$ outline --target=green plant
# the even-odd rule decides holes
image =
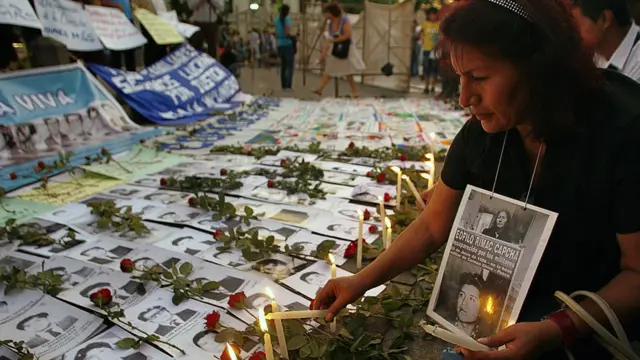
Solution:
[[[53,245],[57,245],[66,248],[70,248],[83,242],[76,239],[76,233],[69,230],[61,239],[55,239],[49,236],[45,230],[31,223],[26,223],[18,224],[16,218],[9,218],[0,229],[0,238],[5,238],[11,241],[19,241],[19,246],[27,246],[44,247]]]
[[[49,270],[44,272],[44,262],[43,264],[43,270],[35,274],[31,274],[22,269],[16,267],[8,268],[0,268],[0,283],[5,284],[5,295],[14,290],[26,289],[31,290],[40,290],[47,294],[54,296],[58,294],[62,290],[61,287],[63,284],[62,275]]]
[[[113,200],[107,200],[105,201],[92,201],[86,204],[91,210],[91,214],[98,217],[97,223],[97,227],[101,229],[111,229],[116,232],[131,231],[138,235],[148,234],[150,231],[143,221],[139,213],[134,213],[131,206],[117,206]]]

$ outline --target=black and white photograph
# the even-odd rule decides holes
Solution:
[[[262,276],[251,272],[247,272],[231,269],[214,264],[206,263],[195,269],[191,277],[194,281],[199,280],[203,283],[214,281],[220,285],[218,289],[205,291],[202,301],[216,305],[226,307],[229,295],[236,293],[252,286],[264,280]]]
[[[362,176],[366,176],[367,173],[374,169],[370,167],[337,162],[325,161],[315,161],[314,165],[318,167],[324,171],[328,171],[339,172],[347,174],[353,174]]]
[[[350,199],[353,191],[353,187],[343,185],[327,183],[323,182],[319,187],[326,192],[326,197],[336,197],[346,199]]]
[[[474,187],[467,186],[449,238],[428,309],[427,314],[447,329],[461,336],[477,339],[493,335],[510,324],[515,323],[556,219],[557,214],[531,205],[518,201]]]
[[[368,210],[370,214],[369,220],[365,220],[365,226],[367,229],[369,224],[374,224],[380,226],[382,221],[381,217],[379,213],[379,206],[371,206],[359,205],[351,203],[346,203],[346,204],[339,206],[337,210],[333,212],[334,215],[342,217],[349,220],[355,221],[359,221],[360,213],[364,214],[364,212]],[[394,212],[390,209],[385,209],[385,213],[388,215],[392,215]]]
[[[26,346],[32,350],[39,359],[48,360],[60,356],[81,343],[88,336],[101,326],[102,319],[68,304],[49,296],[44,296],[37,304],[11,321],[0,326],[0,337],[17,341],[23,340]]]
[[[152,193],[144,196],[141,198],[144,200],[155,202],[167,205],[172,204],[188,204],[188,198],[192,196],[192,194],[166,190],[157,190]]]
[[[71,251],[76,247],[86,243],[97,241],[97,237],[78,233],[67,228],[64,228],[48,236],[60,242],[65,242],[67,246],[63,246],[57,243],[52,245],[44,246],[22,246],[19,248],[23,251],[33,254],[45,257],[49,257],[57,255],[63,255]],[[69,232],[74,232],[74,238],[69,237]]]
[[[6,285],[0,284],[0,325],[13,320],[40,302],[44,295],[41,290],[13,289],[10,293],[5,294]]]
[[[286,150],[282,150],[275,156],[278,158],[282,159],[282,158],[290,160],[304,161],[309,163],[315,161],[318,157],[318,155],[314,154],[295,152]]]
[[[247,298],[245,303],[248,311],[252,314],[257,317],[259,309],[263,308],[267,305],[271,304],[271,299],[267,293],[267,288],[271,291],[277,300],[279,306],[282,311],[291,310],[299,304],[306,304],[305,310],[309,310],[309,300],[286,289],[269,280],[263,280],[252,287],[244,290],[245,294]],[[252,323],[256,320],[244,310],[229,309],[230,312],[245,322]]]
[[[210,213],[206,213],[190,221],[188,224],[199,229],[213,233],[217,230],[224,230],[230,227],[236,227],[241,223],[236,219],[227,220],[223,220],[217,221],[212,219],[212,215]]]
[[[268,258],[259,260],[252,263],[252,268],[256,271],[269,276],[274,280],[281,280],[295,273],[299,269],[307,266],[310,262],[300,259],[294,257],[281,254],[273,254]]]
[[[139,213],[144,218],[150,215],[152,215],[165,208],[165,205],[160,203],[139,199],[116,199],[116,205],[120,207],[125,207],[130,205],[132,212]]]
[[[38,215],[38,218],[55,223],[63,224],[68,223],[74,219],[89,214],[90,210],[85,204],[77,203],[69,203],[50,212]]]
[[[189,256],[189,255],[168,250],[160,247],[152,246],[147,246],[136,249],[136,251],[131,253],[129,257],[133,262],[135,268],[142,271],[150,269],[156,266],[159,266],[170,271],[173,266],[179,267],[183,262],[191,262],[195,267],[202,261],[197,258]]]
[[[11,269],[16,268],[23,270],[25,270],[31,267],[35,264],[40,264],[45,259],[31,255],[15,251],[10,251],[0,255],[0,268],[5,272],[11,271]]]
[[[150,215],[146,216],[147,219],[166,223],[182,225],[187,223],[203,215],[205,211],[195,208],[174,204],[175,205],[170,205],[155,213]]]
[[[142,301],[158,287],[156,283],[150,282],[145,283],[132,279],[129,275],[114,270],[113,272],[101,273],[92,277],[88,280],[70,290],[60,294],[60,298],[82,307],[96,311],[100,311],[96,305],[90,300],[90,295],[102,289],[109,289],[112,295],[114,301],[109,305],[113,307],[118,306],[123,309],[135,305]]]
[[[143,341],[139,349],[124,349],[120,348],[115,344],[120,340],[132,336],[120,327],[114,326],[101,334],[85,342],[63,355],[60,360],[169,360],[172,358]]]
[[[27,272],[35,274],[41,271],[51,271],[62,276],[63,283],[61,287],[62,291],[61,293],[71,289],[87,281],[92,277],[97,275],[102,271],[109,271],[101,269],[98,265],[93,265],[82,261],[76,260],[61,256],[54,256],[44,261],[44,264],[36,264],[27,270]]]
[[[250,165],[255,162],[255,158],[251,156],[229,154],[215,153],[213,154],[206,154],[198,155],[194,157],[197,160],[203,160],[208,162],[211,164],[229,166],[235,165],[237,166],[246,165]]]
[[[189,229],[185,229],[173,233],[165,239],[153,244],[156,246],[169,250],[194,256],[199,253],[215,245],[216,242],[211,233],[207,233]]]
[[[309,226],[309,230],[314,232],[341,239],[351,241],[358,238],[359,221],[348,220],[343,217],[340,217],[329,214],[323,217],[319,217]],[[368,242],[379,235],[376,234],[370,234],[367,230],[367,226],[365,223],[363,230],[363,239]]]
[[[154,188],[158,188],[160,185],[160,179],[163,177],[160,175],[147,175],[147,176],[136,180],[132,182],[132,184],[147,187]]]
[[[109,239],[105,239],[90,243],[86,243],[66,254],[66,256],[79,260],[109,267],[117,269],[120,261],[128,256],[128,255],[137,248],[133,243]]]
[[[184,347],[186,353],[191,357],[199,359],[218,358],[225,349],[227,343],[222,343],[215,341],[215,337],[218,332],[205,329],[201,327],[192,330],[187,334],[191,335],[191,342]],[[224,312],[220,312],[220,319],[221,325],[238,329],[246,328],[245,324]],[[250,338],[245,338],[241,350],[240,357],[244,359],[257,350],[259,343]],[[197,329],[198,331],[193,331]]]
[[[396,206],[396,201],[397,187],[394,185],[369,184],[365,185],[361,185],[354,188],[350,198],[357,201],[370,203],[375,205],[379,205],[380,199],[384,199],[385,192],[391,196],[391,200],[384,203],[388,206]]]
[[[154,192],[156,190],[146,187],[124,184],[123,185],[119,185],[111,189],[105,191],[101,194],[113,197],[123,199],[134,199],[141,198]]]
[[[368,177],[351,174],[347,174],[339,172],[329,171],[324,171],[323,177],[322,181],[328,183],[337,184],[341,185],[354,186],[372,183],[374,180]]]
[[[180,231],[180,229],[147,221],[143,221],[149,231],[142,234],[138,234],[133,230],[126,230],[120,233],[113,233],[103,234],[106,236],[125,241],[133,242],[141,244],[151,244],[156,242],[171,235],[173,232]]]
[[[7,348],[3,346],[4,347],[0,347],[0,360],[19,360],[18,355]]]
[[[242,229],[252,231],[257,231],[260,239],[266,240],[268,237],[273,236],[275,241],[274,244],[279,245],[283,244],[285,241],[299,231],[299,229],[292,226],[289,226],[276,221],[266,220],[262,220],[258,221],[253,221],[249,227],[242,224]]]
[[[301,225],[310,219],[310,214],[306,212],[301,209],[281,209],[275,214],[269,217],[269,219],[291,224],[299,226]]]
[[[327,240],[336,242],[331,251],[334,255],[335,259],[337,265],[342,265],[348,260],[342,256],[350,241],[344,241],[320,235],[314,234],[310,231],[302,229],[286,241],[286,245],[290,245],[290,248],[306,256],[314,256],[318,246],[323,242]]]
[[[233,268],[239,270],[246,271],[251,269],[251,263],[244,258],[242,254],[241,250],[234,248],[227,250],[223,251],[217,250],[215,246],[208,249],[197,254],[196,256],[210,262],[224,266]]]
[[[304,206],[311,206],[316,204],[318,200],[309,198],[309,196],[305,194],[296,194],[290,195],[284,190],[274,188],[270,188],[265,184],[253,188],[247,196],[260,200],[281,204]]]

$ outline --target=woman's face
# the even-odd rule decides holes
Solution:
[[[326,13],[322,13],[325,15],[326,19],[331,20],[335,19],[335,18],[331,13],[327,12],[324,12]]]
[[[469,107],[471,112],[481,123],[484,130],[489,133],[496,133],[510,129],[524,120],[515,118],[515,103],[513,96],[518,78],[518,71],[513,65],[505,61],[488,57],[472,47],[459,45],[451,53],[451,58],[454,69],[460,76],[460,105],[466,108]]]
[[[498,228],[502,228],[506,225],[508,218],[508,216],[506,212],[503,211],[499,213],[496,219],[496,225]]]
[[[476,287],[469,284],[464,284],[460,291],[457,302],[457,316],[459,321],[465,323],[472,323],[476,321],[478,317],[480,305],[479,296],[479,291]]]

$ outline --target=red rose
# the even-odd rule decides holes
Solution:
[[[190,206],[194,206],[196,203],[196,199],[195,197],[191,197],[188,199],[188,203]]]
[[[348,149],[354,149],[356,146],[357,145],[353,142],[350,142],[348,146]]]
[[[253,155],[251,150],[247,152],[247,156],[253,156]]]
[[[370,219],[371,218],[371,214],[369,210],[367,209],[366,208],[363,214],[363,219],[366,221]]]
[[[265,360],[266,358],[266,354],[262,351],[257,351],[248,358],[248,360]]]
[[[224,231],[220,229],[216,230],[213,234],[214,239],[216,239],[216,240],[225,233],[224,232]]]
[[[126,258],[122,260],[120,264],[120,268],[122,272],[129,273],[133,272],[135,266],[132,260],[127,258]]]
[[[92,302],[96,305],[100,307],[108,305],[112,302],[112,294],[110,290],[106,288],[104,288],[92,293],[91,293],[89,297]]]
[[[400,160],[400,161],[404,162],[408,159],[407,158],[405,154],[401,154],[399,158]]]
[[[370,171],[366,173],[366,176],[370,178],[374,177],[373,176],[373,172]]]
[[[392,198],[390,194],[389,193],[385,193],[384,196],[384,202],[388,202],[391,201]]]
[[[386,174],[385,173],[382,173],[378,174],[376,178],[376,182],[379,183],[379,184],[384,182],[386,178]]]
[[[206,315],[205,320],[205,325],[206,329],[211,330],[215,330],[219,329],[220,325],[220,313],[216,311],[212,311],[210,314]]]
[[[272,180],[268,180],[267,184],[268,188],[273,188],[275,184],[276,183]]]
[[[229,296],[228,303],[229,307],[233,308],[234,309],[242,309],[246,308],[246,300],[247,298],[244,292],[239,292]]]
[[[357,251],[357,240],[354,240],[348,245],[344,252],[344,257],[347,258],[351,258],[355,256]]]
[[[12,180],[16,180],[17,178],[17,174],[14,172],[13,171],[10,175],[10,179]]]
[[[161,178],[159,182],[160,182],[160,186],[166,186],[167,184],[167,180],[165,178]]]
[[[105,156],[109,155],[109,151],[106,148],[102,148],[101,150],[101,154]]]
[[[284,159],[280,161],[280,166],[282,167],[286,167],[287,165],[287,160]]]
[[[220,360],[232,360],[231,356],[228,352],[229,350],[229,346],[233,349],[233,351],[235,354],[235,359],[239,359],[240,357],[240,348],[238,345],[234,344],[228,344],[230,345],[228,346],[225,346],[225,350],[223,352],[220,357]]]
[[[43,161],[39,161],[37,164],[38,168],[43,169],[46,167],[45,163]]]
[[[376,225],[370,225],[368,229],[369,233],[372,233],[373,234],[378,232],[378,229]]]
[[[221,169],[220,171],[220,175],[223,176],[224,176],[228,174],[228,170],[226,169]]]

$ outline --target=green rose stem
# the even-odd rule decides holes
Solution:
[[[4,345],[5,346],[17,354],[19,360],[37,360],[38,358],[24,345],[24,341],[6,340],[0,340],[0,346]]]

